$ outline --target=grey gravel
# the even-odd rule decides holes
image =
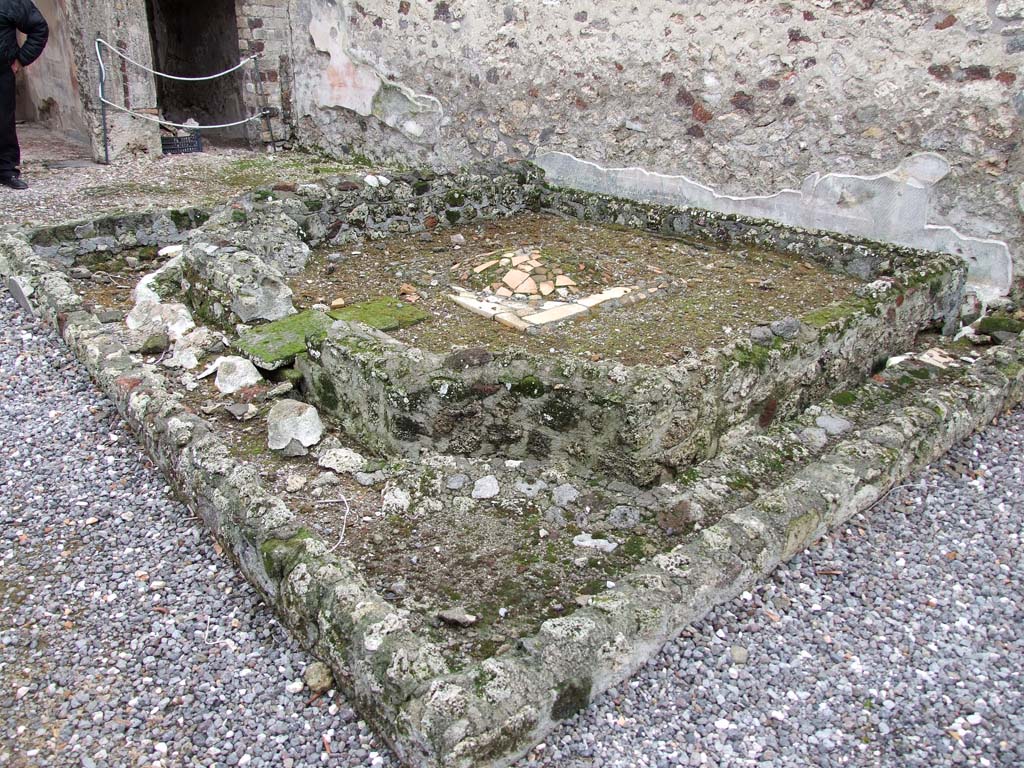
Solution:
[[[0,564],[0,766],[293,766],[398,765],[345,700],[333,691],[314,702],[308,688],[291,695],[286,690],[314,660],[296,645],[191,514],[173,499],[161,474],[147,461],[105,397],[101,396],[53,333],[29,319],[5,295],[0,308]]]
[[[313,659],[300,650],[167,487],[59,341],[4,299],[0,313],[0,717],[0,766],[396,766],[394,759],[335,691],[310,704],[310,690],[293,691]],[[757,588],[709,614],[634,676],[562,726],[519,764],[565,768],[648,766],[1015,766],[1024,764],[1024,560],[1021,549],[1024,507],[1024,409],[1016,411],[897,490],[884,502],[783,567]]]
[[[591,707],[553,733],[520,764],[564,768],[676,766],[848,766],[908,768],[1024,765],[1024,595],[1024,409],[1019,408],[892,492],[887,499],[776,571],[771,578],[734,601],[714,610],[625,683],[601,695]]]

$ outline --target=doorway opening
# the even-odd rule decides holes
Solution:
[[[235,0],[146,0],[153,51],[154,68],[158,71],[178,76],[193,77],[205,76],[229,69],[241,60]],[[165,119],[177,123],[184,123],[191,118],[202,124],[222,124],[244,119],[247,115],[243,95],[243,69],[224,77],[206,81],[180,81],[156,77],[157,102]],[[246,125],[203,133],[204,141],[235,144],[247,138]]]

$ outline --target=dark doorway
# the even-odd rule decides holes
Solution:
[[[238,64],[240,56],[235,0],[146,0],[156,70],[174,75],[190,77],[205,76],[226,70]],[[230,123],[247,117],[243,97],[243,70],[224,77],[208,81],[188,82],[156,78],[158,104],[166,120],[183,124],[191,117],[203,125]],[[245,125],[204,133],[204,138],[214,140],[246,138]]]

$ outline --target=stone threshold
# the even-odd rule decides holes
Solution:
[[[297,516],[262,486],[254,468],[233,459],[207,422],[190,412],[167,389],[156,367],[138,363],[84,306],[66,279],[16,235],[0,234],[0,274],[62,337],[115,405],[190,508],[202,518],[240,568],[305,647],[332,665],[341,688],[407,765],[415,766],[507,766],[530,749],[560,720],[571,717],[600,692],[628,677],[671,639],[715,605],[727,601],[854,514],[870,508],[895,485],[1024,396],[1024,338],[987,351],[955,377],[932,386],[922,385],[910,402],[898,404],[884,424],[842,432],[818,458],[773,487],[763,486],[746,502],[685,543],[652,558],[571,615],[546,621],[537,633],[500,656],[454,669],[436,647],[411,631],[408,613],[393,608],[368,587],[353,565],[299,525]]]

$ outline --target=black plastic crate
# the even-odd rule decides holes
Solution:
[[[162,150],[164,154],[182,154],[202,152],[202,142],[199,130],[193,130],[186,136],[161,136]]]

